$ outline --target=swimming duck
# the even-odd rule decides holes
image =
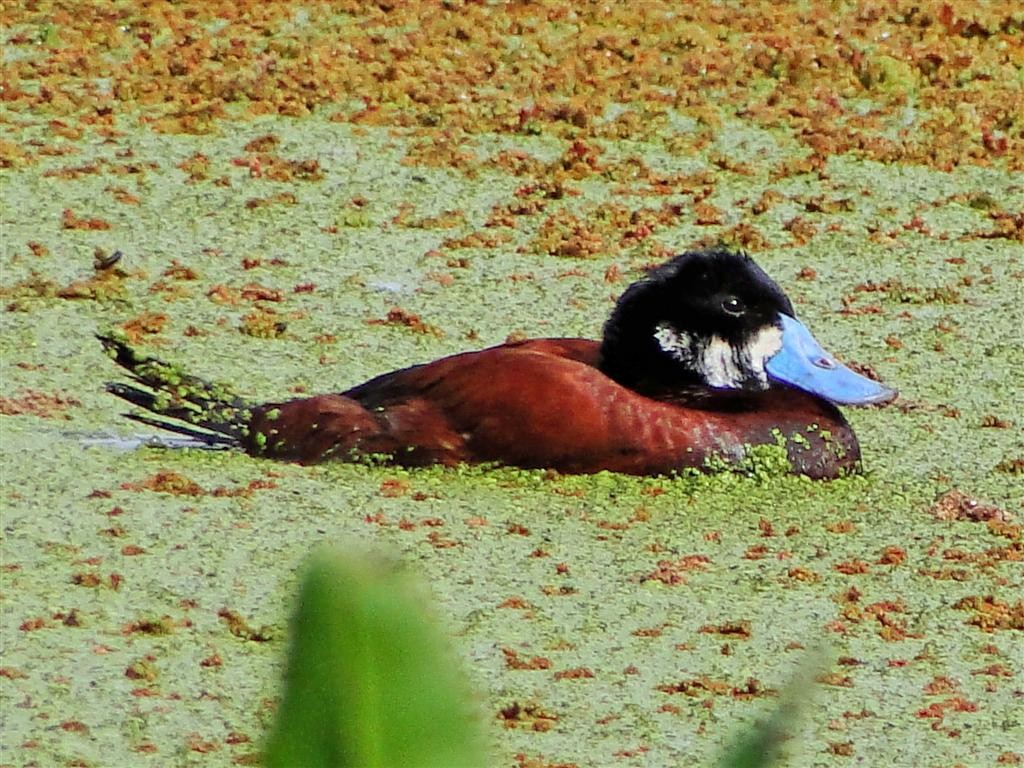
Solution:
[[[591,473],[603,470],[640,475],[668,474],[687,468],[706,470],[743,462],[751,446],[784,443],[792,471],[813,478],[834,478],[858,468],[861,453],[856,436],[836,405],[880,404],[893,399],[897,392],[849,369],[825,351],[798,319],[784,291],[746,254],[714,249],[684,253],[657,267],[625,290],[605,325],[601,342],[576,338],[544,338],[512,342],[390,372],[342,392],[256,405],[152,358],[140,357],[122,340],[110,335],[99,337],[114,360],[130,372],[135,384],[110,383],[107,390],[155,415],[133,415],[135,419],[218,443],[241,447],[251,454],[306,463],[376,457],[404,466],[490,462],[524,468],[547,468],[567,473]]]

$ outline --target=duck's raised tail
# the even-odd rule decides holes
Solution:
[[[108,392],[148,412],[141,414],[131,413],[126,415],[137,421],[188,436],[211,445],[242,445],[248,434],[252,407],[225,387],[185,374],[174,366],[154,358],[140,356],[121,336],[110,333],[97,335],[109,357],[128,372],[133,383],[107,382],[106,388]]]

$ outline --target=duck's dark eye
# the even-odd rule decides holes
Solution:
[[[728,313],[737,316],[742,315],[746,310],[746,306],[742,300],[736,297],[728,297],[722,301],[722,309]]]

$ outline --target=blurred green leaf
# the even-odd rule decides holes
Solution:
[[[264,753],[267,768],[413,768],[489,765],[470,694],[446,638],[428,612],[429,599],[412,576],[382,559],[330,550],[315,555],[305,569],[292,628],[284,697]]]
[[[822,671],[826,654],[822,650],[814,653],[803,663],[777,699],[776,705],[766,718],[747,731],[739,734],[730,741],[722,757],[716,762],[717,768],[766,768],[786,762],[781,753],[781,745],[790,738],[802,712],[813,696],[816,686],[815,677]]]

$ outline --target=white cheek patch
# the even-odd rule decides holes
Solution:
[[[684,364],[691,365],[695,362],[695,346],[693,337],[689,334],[679,331],[667,323],[663,323],[656,326],[654,337],[663,351],[670,355],[674,359]]]
[[[654,336],[662,350],[680,363],[691,368],[710,386],[718,388],[730,388],[765,389],[768,385],[768,376],[765,367],[766,362],[780,350],[782,345],[782,330],[772,325],[762,329],[747,342],[739,346],[734,346],[718,335],[704,338],[680,331],[668,324],[664,323],[657,326]]]
[[[747,377],[743,375],[737,353],[739,351],[724,339],[718,336],[712,336],[703,348],[697,367],[707,383],[711,386],[721,388],[738,388]]]
[[[747,369],[759,383],[763,389],[768,386],[768,376],[766,368],[767,361],[780,351],[782,344],[782,330],[772,325],[761,329],[751,340],[741,347],[740,354]]]

